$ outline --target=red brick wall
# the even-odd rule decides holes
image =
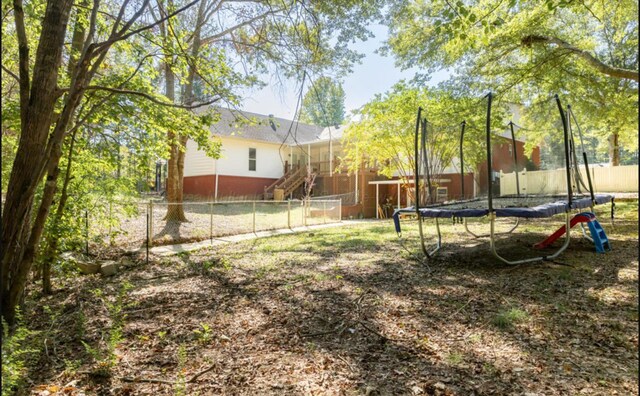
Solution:
[[[509,150],[512,144],[510,139],[499,137],[494,137],[492,143],[492,167],[494,171],[501,171],[505,173],[509,173],[514,171],[513,153]],[[479,167],[478,177],[479,183],[479,189],[478,194],[483,194],[487,192],[488,181],[487,178],[487,164],[485,160]],[[527,162],[527,158],[524,153],[524,142],[516,141],[516,151],[518,159],[518,172],[523,171]],[[539,147],[535,147],[531,154],[531,161],[538,167],[540,164],[540,151]],[[466,192],[466,183],[465,185],[465,194]]]
[[[447,187],[447,200],[458,199],[468,199],[473,198],[474,187],[473,174],[471,173],[464,174],[464,197],[462,197],[462,176],[459,174],[447,174],[436,176],[436,179],[443,180],[435,184],[440,187]]]
[[[344,204],[341,208],[342,219],[357,218],[359,218],[362,213],[363,213],[363,209],[361,204],[355,204],[357,205],[344,206]]]
[[[204,175],[202,176],[192,176],[183,178],[183,191],[185,195],[195,195],[213,197],[215,190],[215,175]]]
[[[355,174],[350,174],[336,173],[332,176],[319,176],[316,180],[316,187],[314,187],[314,195],[333,195],[351,193],[355,191]],[[378,180],[383,178],[374,173],[367,171],[361,171],[358,178],[359,198],[362,204],[358,210],[362,213],[365,218],[370,218],[375,217],[376,213],[375,191],[375,186],[368,183],[373,180]],[[385,185],[380,187],[380,199],[382,201],[386,193]]]
[[[238,176],[218,175],[218,198],[233,196],[255,196],[262,195],[265,187],[273,183],[277,179],[267,178],[244,177]],[[184,177],[183,181],[184,195],[196,195],[213,197],[215,194],[215,175],[206,175],[204,176],[196,176]]]
[[[264,188],[270,185],[278,179],[272,178],[241,177],[239,176],[228,176],[220,175],[219,178],[218,197],[231,196],[261,195],[264,193]]]

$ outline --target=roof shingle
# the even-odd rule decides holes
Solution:
[[[296,144],[318,140],[318,139],[324,128],[281,118],[244,111],[233,110],[225,108],[214,109],[220,113],[221,119],[210,127],[213,135],[224,137],[235,137],[280,144]]]

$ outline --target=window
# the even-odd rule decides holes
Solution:
[[[256,171],[256,149],[254,148],[249,148],[249,171]]]
[[[446,187],[437,187],[436,193],[437,195],[437,202],[442,202],[447,200],[448,196],[448,188]]]

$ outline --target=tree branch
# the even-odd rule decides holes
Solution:
[[[12,77],[19,83],[20,83],[20,78],[14,73],[6,67],[7,66],[2,65],[2,69]]]
[[[219,101],[221,98],[216,98],[208,101],[192,105],[181,105],[168,102],[161,101],[149,94],[141,92],[114,88],[102,86],[92,85],[94,86],[87,86],[85,90],[101,90],[118,94],[130,95],[139,96],[144,98],[152,102],[163,106],[190,110],[209,105]]]
[[[535,44],[541,44],[545,45],[550,44],[554,44],[575,54],[584,60],[595,69],[601,73],[613,77],[632,80],[638,82],[639,80],[639,75],[638,71],[620,68],[608,65],[604,63],[587,51],[578,48],[559,38],[553,37],[534,35],[529,35],[521,38],[521,44],[524,46],[529,47]]]
[[[14,17],[18,41],[19,59],[19,68],[20,106],[21,120],[23,124],[26,119],[26,114],[29,102],[30,94],[29,58],[29,47],[24,22],[24,13],[22,0],[14,0]]]
[[[96,52],[103,51],[111,46],[114,42],[125,40],[130,37],[134,35],[150,29],[165,21],[182,12],[188,9],[200,1],[201,0],[194,0],[186,5],[150,24],[134,30],[126,34],[119,35],[115,37],[110,38],[107,40],[96,44]]]
[[[251,24],[256,21],[264,18],[269,15],[275,14],[284,10],[280,9],[271,10],[242,22],[218,33],[203,39],[202,40],[202,45],[206,45],[211,43],[222,37],[223,37],[232,32],[240,28]]]

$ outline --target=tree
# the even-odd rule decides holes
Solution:
[[[3,209],[2,226],[1,278],[2,316],[10,325],[14,323],[16,306],[23,296],[27,277],[32,267],[56,190],[64,141],[74,127],[84,122],[82,118],[84,107],[86,93],[102,92],[143,97],[156,104],[177,107],[151,93],[129,89],[127,85],[149,57],[143,51],[138,60],[139,67],[129,67],[129,77],[123,80],[115,79],[108,85],[91,85],[94,80],[110,81],[102,76],[118,61],[108,57],[112,49],[117,48],[123,53],[134,54],[136,49],[126,45],[159,23],[143,24],[141,17],[149,6],[150,0],[135,5],[125,2],[115,9],[109,9],[112,5],[94,1],[91,6],[84,8],[82,2],[75,6],[71,0],[50,1],[45,4],[31,1],[26,8],[21,0],[14,0],[9,14],[13,17],[15,47],[17,48],[17,74],[3,64],[3,69],[15,79],[18,86],[19,138],[7,186],[6,199]],[[75,41],[83,45],[66,47],[67,27],[72,10],[83,14],[76,22],[86,24],[82,34]],[[193,1],[163,17],[162,22],[195,5],[198,1]],[[67,67],[69,78],[59,72],[63,59],[70,63]],[[36,47],[35,57],[31,57],[32,47]]]
[[[235,94],[239,87],[259,84],[258,74],[272,71],[283,76],[304,81],[310,76],[332,68],[345,69],[359,57],[345,46],[346,37],[367,38],[369,33],[364,26],[366,21],[378,15],[377,2],[328,2],[321,4],[307,4],[294,0],[282,1],[274,4],[257,1],[225,1],[222,9],[218,0],[203,0],[197,8],[159,25],[159,33],[163,42],[165,96],[177,103],[189,104],[198,100],[197,93],[205,91],[223,94],[225,100],[233,106],[240,100]],[[177,131],[167,131],[170,150],[168,169],[167,198],[170,204],[165,219],[175,221],[186,221],[182,205],[182,185],[186,136]],[[244,75],[234,71],[230,64],[241,63],[246,71]],[[186,61],[181,63],[175,61],[176,54]],[[330,44],[332,37],[336,44]],[[220,74],[227,77],[221,80]]]
[[[442,174],[446,167],[453,165],[453,159],[458,157],[459,149],[461,122],[465,120],[466,126],[463,150],[465,161],[465,168],[475,170],[486,158],[485,131],[486,101],[478,97],[460,95],[445,87],[437,89],[426,89],[399,82],[389,91],[376,97],[358,110],[360,120],[349,125],[344,134],[346,160],[352,170],[356,171],[360,160],[364,161],[366,166],[377,167],[380,174],[391,177],[397,173],[403,180],[408,181],[414,173],[415,165],[415,151],[414,140],[418,107],[424,108],[423,116],[427,121],[427,155],[430,175]],[[492,111],[492,129],[503,128],[505,109],[497,106]]]
[[[213,119],[210,114],[194,114],[187,111],[229,98],[235,75],[225,53],[230,48],[254,61],[252,65],[264,68],[267,61],[278,58],[286,75],[299,76],[327,68],[335,56],[347,64],[358,57],[343,44],[347,37],[367,38],[368,34],[362,22],[379,13],[379,4],[367,2],[309,4],[291,1],[287,10],[259,1],[175,1],[106,2],[83,0],[75,3],[69,0],[30,1],[25,6],[21,0],[3,3],[3,14],[8,23],[2,24],[5,34],[3,41],[3,69],[15,82],[8,86],[3,75],[3,95],[15,97],[14,105],[8,107],[15,116],[6,130],[3,110],[3,136],[13,134],[17,141],[7,183],[2,222],[1,282],[2,316],[10,325],[14,322],[16,306],[23,297],[27,278],[39,250],[54,198],[60,195],[60,162],[65,152],[69,154],[65,163],[68,171],[78,146],[71,145],[75,133],[93,121],[108,124],[101,131],[113,131],[108,121],[116,125],[123,121],[117,110],[125,103],[138,107],[137,99],[156,106],[137,109],[132,119],[148,120],[143,113],[155,118],[165,131],[173,131],[175,139],[169,134],[169,146],[182,150],[181,143],[190,135],[214,157],[219,146],[209,138],[208,126]],[[180,17],[187,12],[192,16],[215,15],[223,22],[240,20],[235,29],[228,29],[223,25],[214,25],[210,47],[193,44],[198,36],[189,26],[206,26],[186,17],[179,26]],[[269,13],[279,9],[286,23],[275,17],[268,29],[252,24],[255,14],[249,14],[252,7],[267,7]],[[271,45],[277,37],[290,37],[294,48],[312,48],[314,57],[307,67],[308,52],[284,51],[290,47]],[[160,70],[169,72],[164,74],[167,97],[156,93]],[[169,82],[173,79],[191,81],[184,90],[175,91],[176,85]],[[202,95],[194,99],[189,87],[199,83],[203,85]],[[300,14],[319,24],[294,23]],[[336,47],[330,47],[328,37],[335,32],[338,37]],[[114,98],[124,101],[111,112],[104,111],[114,104]],[[73,34],[66,31],[70,20]],[[175,162],[179,174],[180,155]],[[54,223],[61,221],[56,210]],[[30,54],[36,47],[35,58]]]
[[[506,99],[526,104],[541,102],[548,98],[550,93],[559,93],[577,109],[585,109],[583,120],[586,129],[599,136],[608,135],[611,163],[617,164],[618,145],[622,142],[631,143],[630,149],[637,145],[637,125],[638,61],[638,2],[627,0],[610,3],[599,0],[571,2],[549,0],[543,1],[518,1],[482,0],[470,3],[437,0],[429,3],[395,3],[388,19],[391,35],[384,51],[396,54],[399,63],[406,67],[419,65],[426,69],[426,76],[441,68],[453,68],[459,71],[455,78],[461,84],[492,89],[504,95]],[[623,110],[625,120],[636,119],[620,131],[615,124],[602,121],[618,119]]]
[[[344,120],[345,112],[344,104],[345,94],[341,84],[328,77],[319,77],[311,86],[303,98],[300,119],[304,122],[324,127],[335,127],[341,125]]]

